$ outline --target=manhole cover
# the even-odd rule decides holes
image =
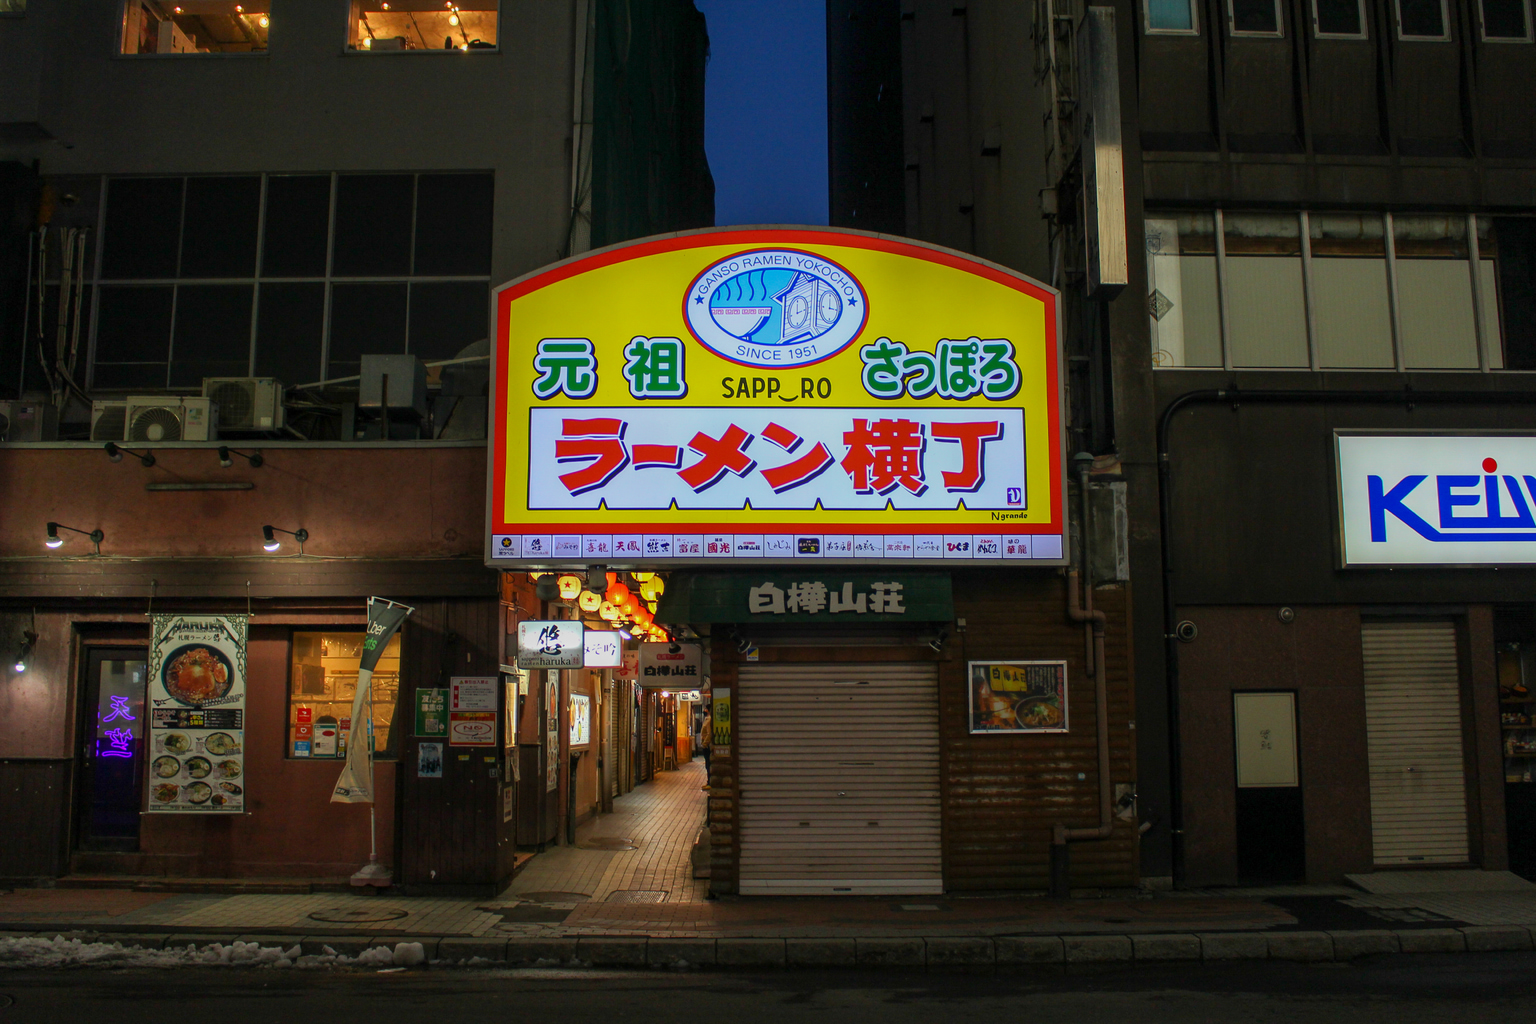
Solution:
[[[607,851],[632,851],[638,848],[632,839],[617,837],[595,837],[576,844],[578,848],[583,849]]]
[[[668,890],[620,890],[609,893],[606,902],[630,904],[664,903]]]
[[[338,907],[324,909],[308,914],[309,918],[317,921],[329,923],[371,923],[397,920],[408,915],[408,911],[400,908],[381,907],[357,908],[344,908]]]
[[[557,904],[578,903],[586,901],[591,897],[587,894],[571,892],[547,891],[533,891],[531,892],[509,893],[507,897],[526,903]]]

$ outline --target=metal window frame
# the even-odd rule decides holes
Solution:
[[[1285,34],[1284,13],[1281,0],[1271,0],[1275,18],[1276,27],[1273,31],[1245,30],[1237,29],[1235,23],[1235,0],[1226,0],[1228,35],[1235,38],[1284,38]]]
[[[1448,0],[1439,0],[1442,28],[1442,34],[1437,36],[1431,35],[1408,35],[1404,33],[1401,7],[1403,0],[1392,0],[1392,7],[1396,37],[1399,41],[1416,42],[1448,42],[1452,41],[1450,16]]]
[[[1407,367],[1405,361],[1393,214],[1389,211],[1382,214],[1384,250],[1393,359],[1392,366],[1364,367],[1323,367],[1319,346],[1309,209],[1297,211],[1300,234],[1303,286],[1309,369],[1314,372],[1332,369],[1347,369],[1351,372],[1463,372],[1496,373],[1515,372],[1502,365],[1492,366],[1493,346],[1503,339],[1498,325],[1490,325],[1486,314],[1484,290],[1480,275],[1482,261],[1477,233],[1479,218],[1474,212],[1465,215],[1469,240],[1467,260],[1473,307],[1473,323],[1478,355],[1478,368],[1472,369]],[[1221,367],[1201,367],[1191,366],[1161,367],[1153,365],[1152,369],[1190,370],[1295,371],[1299,367],[1234,367],[1229,342],[1230,320],[1224,210],[1218,207],[1213,210],[1219,341],[1221,352]]]
[[[254,274],[246,276],[211,278],[186,278],[181,275],[181,258],[184,241],[187,180],[196,177],[251,177],[249,173],[148,175],[182,180],[181,214],[178,232],[176,276],[165,278],[115,278],[103,282],[101,269],[105,246],[104,233],[109,182],[121,178],[141,178],[147,175],[102,175],[100,186],[93,278],[88,282],[92,298],[86,345],[86,387],[95,389],[98,322],[102,285],[113,287],[138,286],[170,286],[173,294],[164,390],[185,390],[170,385],[175,358],[175,332],[178,294],[181,285],[247,285],[253,290],[247,373],[254,377],[257,355],[261,289],[264,284],[320,284],[324,289],[318,370],[322,380],[328,373],[331,336],[332,291],[334,284],[402,284],[407,287],[405,354],[411,351],[410,320],[411,297],[415,284],[462,283],[484,283],[489,288],[493,274],[439,275],[415,276],[415,244],[417,225],[419,178],[425,174],[493,174],[480,169],[378,171],[412,176],[412,218],[408,273],[400,275],[338,277],[333,273],[339,176],[361,172],[257,172],[260,182]],[[321,276],[263,275],[268,187],[271,176],[308,175],[327,174],[329,181],[325,270]],[[107,365],[156,365],[125,362]]]
[[[1153,28],[1151,21],[1151,0],[1142,0],[1143,24],[1144,35],[1195,37],[1200,36],[1199,3],[1195,0],[1185,0],[1190,10],[1191,27],[1187,29]]]
[[[1529,44],[1536,40],[1533,36],[1532,13],[1532,7],[1531,0],[1521,0],[1524,12],[1525,32],[1524,37],[1500,36],[1490,37],[1487,33],[1484,7],[1487,0],[1476,0],[1479,41],[1490,44]]]
[[[1319,0],[1310,0],[1310,4],[1313,36],[1318,39],[1361,40],[1369,38],[1369,27],[1364,0],[1355,0],[1359,17],[1360,33],[1337,33],[1321,31],[1318,9]]]

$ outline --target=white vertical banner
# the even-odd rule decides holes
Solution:
[[[330,802],[357,803],[372,803],[374,799],[373,772],[373,727],[371,709],[371,681],[373,672],[389,641],[414,609],[405,605],[377,598],[369,598],[368,619],[351,715],[351,730],[348,737],[346,761]]]

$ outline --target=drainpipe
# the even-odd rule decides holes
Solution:
[[[1050,851],[1050,885],[1053,898],[1068,898],[1070,891],[1070,842],[1108,839],[1112,833],[1113,800],[1110,773],[1110,748],[1106,670],[1104,653],[1106,614],[1093,608],[1093,586],[1091,564],[1091,518],[1088,482],[1093,455],[1079,452],[1072,460],[1078,472],[1080,507],[1079,535],[1081,540],[1079,565],[1068,569],[1066,610],[1069,620],[1084,624],[1086,671],[1093,677],[1095,685],[1096,727],[1100,821],[1098,827],[1070,828],[1059,822],[1053,827]]]
[[[1230,403],[1235,412],[1241,403],[1344,405],[1398,405],[1411,412],[1416,405],[1467,405],[1536,404],[1536,391],[1493,390],[1441,391],[1385,390],[1267,390],[1243,391],[1234,387],[1229,389],[1205,389],[1186,392],[1169,401],[1159,420],[1157,438],[1160,515],[1160,551],[1163,580],[1163,602],[1170,798],[1169,803],[1173,882],[1175,889],[1183,888],[1185,877],[1185,854],[1183,820],[1182,755],[1179,695],[1179,649],[1171,533],[1172,518],[1170,437],[1176,414],[1187,405]]]

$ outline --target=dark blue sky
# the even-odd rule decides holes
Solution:
[[[706,150],[716,186],[716,224],[796,223],[825,225],[828,218],[825,23],[825,0],[694,0],[706,17],[711,46],[706,95]]]

